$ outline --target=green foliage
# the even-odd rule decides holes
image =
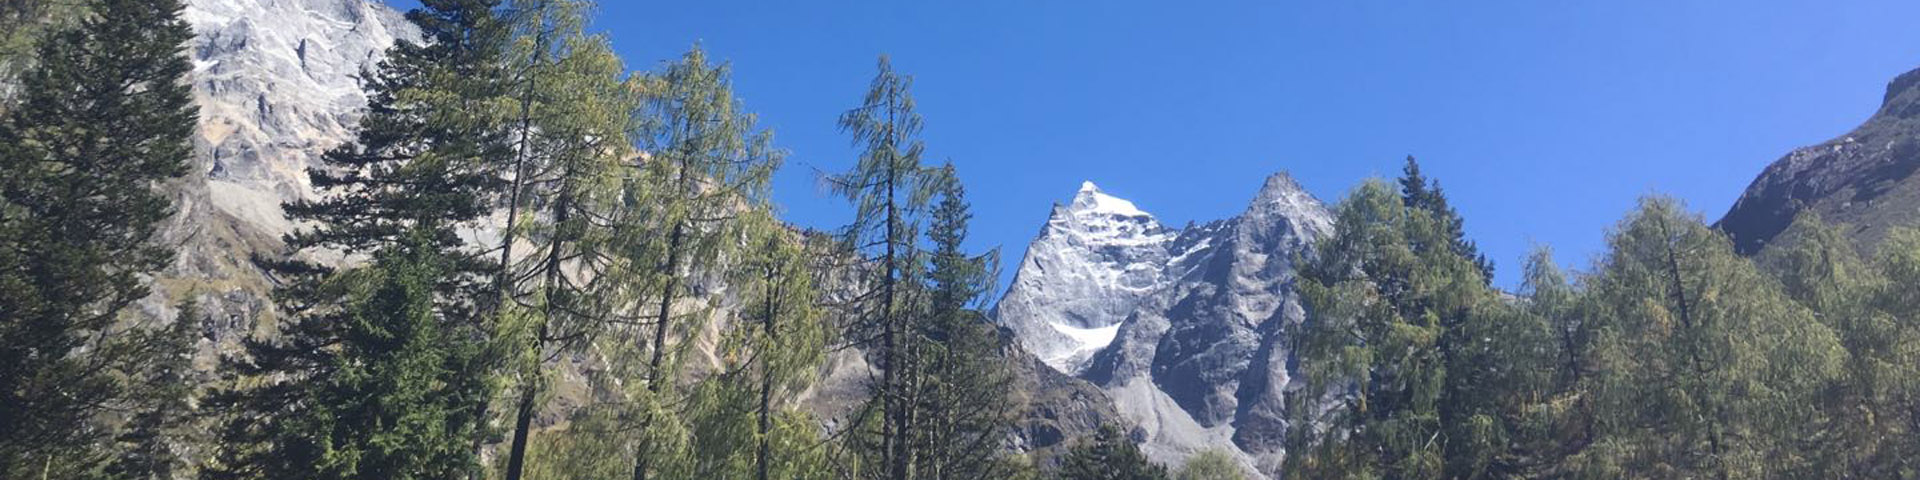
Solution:
[[[1176,480],[1244,480],[1248,478],[1239,463],[1231,455],[1219,450],[1207,450],[1196,453],[1189,457],[1173,477]]]
[[[635,152],[626,135],[630,114],[639,106],[639,80],[629,76],[605,37],[584,33],[586,3],[568,0],[522,0],[511,2],[504,14],[514,34],[505,58],[515,86],[507,93],[518,106],[512,125],[513,154],[510,166],[502,169],[508,184],[504,211],[511,223],[499,240],[499,270],[493,280],[501,306],[494,311],[494,348],[500,352],[498,369],[518,388],[504,478],[520,479],[535,415],[541,410],[556,358],[586,352],[592,340],[611,330],[610,320],[631,306],[631,291],[650,278],[609,273],[621,263],[619,233],[622,225],[608,220],[632,221],[634,207],[625,194],[622,171]]]
[[[1831,331],[1780,292],[1777,282],[1761,276],[1751,262],[1734,254],[1729,242],[1668,199],[1648,199],[1615,230],[1591,288],[1596,307],[1587,321],[1593,323],[1592,348],[1584,354],[1591,370],[1580,386],[1594,408],[1591,445],[1568,460],[1577,477],[1616,478],[1622,476],[1751,478],[1806,475],[1812,461],[1793,440],[1813,436],[1822,421],[1817,394],[1840,370],[1845,353]]]
[[[1011,425],[1010,378],[998,333],[982,311],[997,271],[997,250],[979,256],[969,255],[962,247],[971,217],[964,190],[949,163],[939,172],[938,201],[931,213],[928,237],[932,244],[927,268],[926,300],[910,321],[903,368],[908,422],[905,438],[913,475],[933,479],[997,478],[1009,472],[1001,460],[1001,447]]]
[[[748,254],[755,227],[774,227],[748,218],[765,208],[768,182],[786,154],[772,145],[772,133],[759,128],[732,92],[730,66],[710,63],[705,52],[696,46],[647,83],[645,98],[635,116],[641,149],[650,156],[641,163],[641,178],[627,187],[626,197],[642,204],[644,219],[625,224],[634,230],[620,233],[628,242],[618,246],[634,265],[658,265],[642,271],[653,291],[643,293],[648,304],[644,317],[650,327],[631,336],[647,355],[644,365],[633,365],[628,371],[643,372],[642,380],[630,384],[644,390],[629,392],[634,404],[646,408],[636,415],[645,431],[636,445],[635,479],[656,475],[671,478],[697,454],[686,450],[700,443],[690,417],[670,410],[685,402],[673,384],[679,376],[684,352],[707,323],[719,299],[701,296],[697,288],[704,274],[741,272],[724,263]]]
[[[1350,390],[1327,415],[1329,430],[1319,440],[1296,434],[1287,468],[1291,474],[1325,478],[1435,478],[1449,470],[1449,431],[1470,415],[1481,413],[1456,401],[1474,378],[1450,378],[1447,371],[1466,342],[1460,334],[1483,320],[1469,315],[1490,297],[1474,263],[1452,248],[1450,224],[1425,209],[1407,207],[1385,184],[1370,181],[1357,189],[1337,208],[1335,233],[1321,241],[1302,269],[1301,295],[1309,313],[1298,354],[1317,361],[1303,362],[1308,391]],[[1499,425],[1473,426],[1473,431],[1484,432]]]
[[[140,467],[102,473],[99,469],[116,456],[102,448],[113,440],[115,427],[98,423],[106,415],[135,407],[146,392],[119,374],[138,371],[172,349],[152,342],[166,338],[122,323],[129,305],[149,294],[142,277],[170,264],[171,249],[153,242],[157,224],[172,214],[170,203],[155,187],[186,172],[195,113],[183,78],[192,69],[182,50],[192,33],[178,17],[182,5],[175,0],[102,0],[89,5],[94,15],[38,38],[35,50],[41,61],[21,75],[18,103],[8,110],[0,127],[0,260],[0,386],[0,423],[8,432],[0,438],[0,478],[121,476],[140,475]],[[149,416],[142,420],[150,427],[170,420]]]
[[[1169,478],[1166,468],[1150,462],[1135,444],[1116,426],[1110,424],[1101,426],[1092,439],[1086,439],[1067,453],[1057,477],[1064,480],[1164,480]]]
[[[483,407],[492,397],[494,355],[487,351],[487,280],[495,269],[460,237],[459,230],[489,213],[511,152],[499,107],[506,85],[500,73],[507,28],[495,17],[495,2],[484,0],[429,1],[408,15],[428,39],[425,44],[399,43],[390,50],[379,77],[367,84],[371,104],[355,140],[326,154],[327,167],[310,172],[315,185],[329,192],[322,200],[287,204],[288,214],[316,225],[286,237],[294,253],[284,260],[262,260],[283,281],[275,296],[288,316],[277,337],[247,341],[247,355],[228,359],[225,367],[239,379],[236,387],[218,394],[215,404],[228,413],[219,461],[209,469],[213,478],[445,478],[477,469],[474,442],[486,421]],[[335,270],[302,257],[320,249],[357,253],[374,258],[370,266]]]
[[[1832,329],[1847,353],[1840,376],[1822,396],[1830,424],[1802,442],[1820,464],[1819,475],[1835,478],[1896,478],[1915,475],[1917,467],[1911,459],[1920,451],[1920,443],[1911,434],[1915,417],[1911,409],[1920,385],[1920,328],[1911,321],[1920,313],[1908,290],[1920,277],[1920,238],[1912,230],[1894,229],[1872,263],[1863,260],[1843,234],[1845,227],[1824,224],[1818,216],[1808,212],[1797,219],[1759,259],[1761,265],[1781,279],[1787,295],[1810,310],[1821,323]]]

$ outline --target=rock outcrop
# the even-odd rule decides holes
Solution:
[[[1890,227],[1920,225],[1920,179],[1913,175],[1920,166],[1920,69],[1899,75],[1889,84],[1880,109],[1855,130],[1819,145],[1798,149],[1770,165],[1757,177],[1716,226],[1731,236],[1740,252],[1753,255],[1771,244],[1803,212],[1817,212],[1826,223],[1849,225],[1848,234],[1864,252],[1876,248]]]

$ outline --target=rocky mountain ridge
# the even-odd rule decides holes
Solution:
[[[1171,232],[1136,219],[1152,220],[1147,214],[1132,216],[1135,228],[1122,230],[1105,223],[1074,222],[1088,215],[1079,209],[1059,207],[1022,262],[1017,278],[995,311],[997,320],[1018,335],[1022,344],[1055,342],[1044,333],[1063,323],[1070,327],[1110,326],[1117,329],[1110,344],[1100,345],[1083,371],[1073,371],[1106,391],[1152,459],[1174,465],[1189,455],[1208,449],[1227,449],[1247,467],[1275,476],[1284,457],[1285,408],[1294,365],[1289,341],[1305,315],[1294,287],[1294,259],[1333,228],[1328,209],[1285,173],[1269,177],[1246,210],[1235,217]],[[1117,278],[1141,279],[1133,285],[1110,281]],[[1112,238],[1116,231],[1132,232],[1129,238]],[[1074,202],[1078,206],[1089,189],[1084,187]],[[1101,242],[1074,241],[1101,237]],[[1075,272],[1055,277],[1049,272]]]
[[[1889,83],[1880,108],[1861,125],[1849,133],[1820,144],[1798,149],[1771,164],[1751,184],[1715,227],[1727,232],[1742,253],[1755,254],[1768,246],[1803,212],[1817,212],[1826,223],[1850,225],[1849,235],[1862,250],[1873,250],[1891,227],[1920,225],[1920,178],[1913,175],[1920,167],[1920,68],[1900,75]]]

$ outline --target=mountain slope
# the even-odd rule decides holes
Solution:
[[[1880,109],[1857,129],[1822,144],[1798,149],[1770,165],[1755,179],[1716,227],[1730,234],[1741,253],[1754,254],[1774,240],[1802,211],[1818,212],[1827,223],[1851,225],[1850,236],[1860,248],[1870,250],[1876,247],[1890,227],[1920,225],[1920,179],[1912,175],[1920,166],[1920,68],[1900,75],[1889,84]]]

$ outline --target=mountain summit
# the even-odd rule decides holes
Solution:
[[[1020,343],[1062,371],[1078,374],[1106,390],[1123,417],[1137,425],[1147,453],[1158,461],[1175,465],[1194,452],[1231,446],[1242,464],[1271,476],[1278,471],[1284,451],[1286,388],[1293,376],[1289,339],[1304,316],[1294,285],[1294,259],[1331,230],[1332,220],[1326,208],[1283,172],[1269,177],[1241,215],[1177,231],[1165,228],[1124,200],[1105,195],[1090,183],[1084,184],[1071,205],[1055,207],[1045,228],[1029,247],[1013,284],[996,309],[996,319],[1014,333]]]
[[[1178,235],[1129,201],[1104,193],[1093,182],[1084,182],[1069,204],[1056,204],[1037,238],[1030,244],[1007,296],[998,303],[997,315],[1027,349],[1055,369],[1070,374],[1079,372],[1094,352],[1110,344],[1128,313],[1141,298],[1161,287],[1169,245]]]

